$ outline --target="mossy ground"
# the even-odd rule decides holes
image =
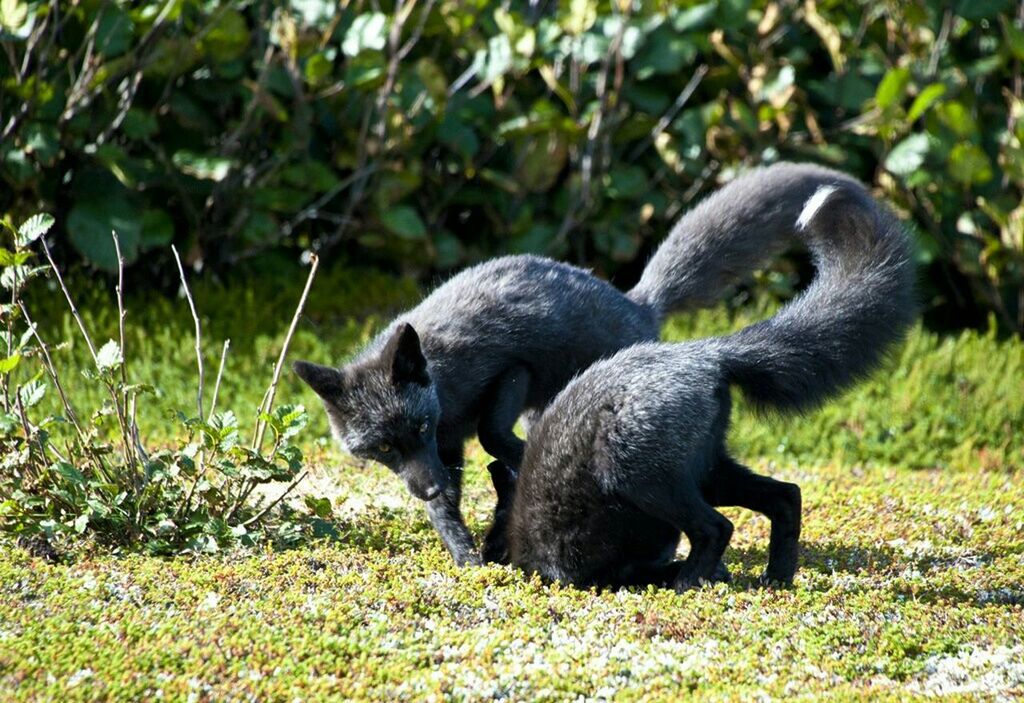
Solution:
[[[174,559],[92,553],[54,564],[6,544],[0,552],[0,698],[69,700],[110,699],[222,700],[367,699],[560,699],[673,700],[688,692],[707,699],[818,698],[899,700],[938,693],[985,698],[1024,697],[1024,344],[974,332],[946,339],[918,329],[882,373],[815,414],[790,419],[758,418],[740,409],[731,438],[737,454],[765,473],[801,484],[804,494],[802,565],[792,590],[761,590],[754,580],[764,565],[769,525],[763,518],[741,510],[725,511],[737,528],[726,559],[735,581],[680,595],[659,589],[596,593],[543,585],[507,567],[454,569],[418,504],[384,468],[353,464],[320,440],[325,425],[320,410],[304,441],[315,473],[303,490],[333,499],[332,535],[298,549]],[[142,419],[156,441],[174,431],[162,422],[166,409],[193,403],[188,315],[164,300],[138,304],[129,344],[129,368],[164,391]],[[225,295],[200,289],[212,366],[220,338],[234,338],[222,402],[241,416],[260,399],[288,314],[239,314],[238,303],[223,309]],[[297,336],[295,355],[321,361],[340,360],[378,324],[344,317],[344,299],[314,301],[310,319]],[[466,516],[478,536],[486,529],[493,497],[485,479],[486,457],[474,442],[468,454]],[[726,331],[764,313],[755,308],[738,314],[718,311],[672,321],[665,335],[672,339]],[[278,397],[315,406],[315,398],[287,377]],[[407,302],[409,289],[384,290],[377,296],[382,306]],[[91,312],[88,321],[104,331],[115,321],[108,313]],[[66,320],[54,319],[44,331],[55,337],[72,332]],[[81,344],[60,353],[69,367],[82,362]]]
[[[792,590],[762,590],[753,581],[764,565],[768,523],[742,510],[727,511],[737,529],[726,558],[735,582],[680,595],[667,591],[584,592],[541,584],[505,566],[455,570],[426,521],[422,509],[378,468],[341,472],[335,540],[288,551],[176,560],[105,556],[56,566],[15,549],[0,557],[0,690],[15,699],[307,700],[330,696],[348,699],[559,699],[581,697],[673,700],[686,691],[711,699],[886,696],[894,699],[954,692],[983,697],[1024,696],[1024,490],[1017,476],[997,471],[961,472],[825,466],[771,472],[803,485],[805,500],[802,566]],[[473,462],[467,512],[475,530],[483,530],[491,497],[478,461]]]

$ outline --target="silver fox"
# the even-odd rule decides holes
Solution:
[[[724,444],[730,416],[730,386],[737,386],[757,407],[794,412],[812,408],[868,373],[903,335],[915,317],[910,243],[899,222],[855,181],[835,174],[806,201],[795,227],[812,254],[818,274],[806,291],[770,318],[729,336],[672,344],[641,343],[593,365],[561,391],[530,430],[521,467],[511,500],[508,541],[512,564],[548,579],[586,586],[611,587],[652,584],[683,590],[715,578],[734,526],[714,507],[741,506],[764,514],[772,521],[765,582],[791,584],[797,567],[801,514],[800,487],[755,474],[731,458]],[[691,548],[684,562],[673,559],[681,534],[686,534]],[[787,192],[786,203],[799,195]],[[755,247],[753,236],[743,245]]]
[[[737,278],[760,267],[794,240],[796,219],[808,198],[823,184],[856,182],[837,172],[817,166],[781,163],[739,176],[682,217],[648,264],[637,286],[625,294],[582,269],[535,256],[507,256],[469,268],[442,285],[417,306],[400,315],[341,370],[297,360],[292,368],[322,398],[334,436],[352,455],[381,462],[403,478],[411,494],[427,502],[428,515],[457,564],[479,563],[480,557],[459,512],[463,443],[475,433],[486,451],[497,460],[489,466],[499,494],[494,523],[484,543],[484,559],[504,562],[507,552],[505,525],[513,481],[522,459],[524,443],[512,431],[519,416],[541,412],[574,377],[595,362],[631,345],[657,340],[664,315],[713,303]]]

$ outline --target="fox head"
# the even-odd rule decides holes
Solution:
[[[399,325],[378,353],[340,369],[326,367],[304,361],[293,362],[293,369],[322,399],[333,435],[348,452],[356,457],[374,460],[386,466],[404,479],[410,492],[419,499],[430,501],[442,492],[448,483],[448,473],[438,455],[436,432],[440,409],[437,393],[428,371],[416,331],[407,322]]]

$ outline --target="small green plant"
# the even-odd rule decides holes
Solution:
[[[118,236],[112,235],[119,262],[117,288],[119,339],[95,344],[43,237],[55,221],[48,215],[35,215],[17,228],[5,222],[13,240],[13,249],[0,248],[3,286],[10,294],[2,308],[4,355],[0,363],[0,530],[52,552],[66,547],[79,537],[113,548],[137,549],[156,554],[211,551],[238,544],[252,544],[267,536],[287,541],[300,533],[300,523],[282,501],[305,475],[302,452],[291,442],[308,420],[303,406],[273,406],[284,358],[316,272],[315,258],[268,388],[256,412],[251,442],[243,442],[239,420],[231,410],[217,412],[216,403],[230,342],[225,342],[209,408],[204,402],[205,375],[201,350],[201,325],[179,256],[173,251],[194,322],[198,380],[195,415],[177,411],[171,418],[182,429],[172,446],[155,449],[146,447],[136,418],[140,402],[156,388],[132,379],[125,346],[123,266]],[[57,347],[45,340],[22,297],[27,283],[49,270],[69,307],[94,364],[83,372],[85,382],[101,389],[105,401],[88,415],[80,414],[52,354]],[[59,395],[61,412],[38,416],[39,403],[50,388]],[[260,496],[257,487],[276,480],[287,485],[273,500]],[[44,252],[48,266],[33,265],[35,244]],[[263,449],[268,432],[272,440],[269,449]]]

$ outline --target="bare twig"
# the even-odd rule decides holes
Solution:
[[[127,386],[127,380],[125,338],[125,330],[124,323],[126,314],[123,302],[123,289],[124,260],[121,250],[118,236],[115,230],[111,230],[117,260],[118,270],[118,281],[115,289],[118,308],[118,318],[119,342],[122,359],[121,368],[122,383]]]
[[[287,236],[300,224],[308,219],[326,216],[327,220],[332,216],[318,212],[321,208],[358,180],[363,179],[374,173],[379,167],[375,164],[371,164],[355,171],[310,204],[282,226],[283,233]]]
[[[46,243],[45,238],[40,238],[43,250],[51,268],[54,272],[59,285],[71,310],[73,316],[76,321],[94,361],[98,365],[98,360],[96,348],[85,326],[81,316],[67,288],[58,268]]]
[[[215,410],[220,386],[230,345],[230,339],[226,339],[223,345],[221,357],[212,396],[208,420],[212,420]]]
[[[127,389],[128,383],[128,374],[127,370],[128,356],[126,351],[125,326],[126,311],[123,298],[124,294],[124,258],[121,251],[119,238],[115,230],[111,230],[112,237],[118,262],[118,281],[115,289],[118,308],[118,318],[119,340],[121,355],[121,362],[120,367],[122,386],[121,393],[128,406],[124,409],[125,421],[124,447],[126,455],[130,453],[131,448],[135,449],[137,460],[143,464],[148,461],[148,455],[141,441],[137,420],[137,396],[133,393],[129,398]],[[141,488],[142,477],[141,473],[136,475],[137,481],[136,487]]]
[[[929,59],[926,71],[926,75],[930,77],[934,75],[937,69],[940,56],[948,41],[948,38],[952,28],[953,18],[953,12],[951,8],[946,8],[939,34],[932,48]]]
[[[203,404],[203,395],[205,378],[201,347],[201,327],[195,304],[186,279],[182,262],[176,247],[172,244],[171,248],[175,258],[179,272],[180,279],[186,296],[194,323],[195,331],[195,351],[197,359],[198,375],[197,407],[198,413],[197,417],[201,419],[204,415]]]
[[[258,513],[242,523],[242,526],[247,527],[257,522],[267,515],[274,507],[282,501],[303,478],[308,475],[308,471],[304,470],[298,474],[294,480],[287,486],[281,494],[266,506]]]
[[[283,364],[290,344],[303,310],[319,265],[319,257],[313,253],[310,258],[311,268],[305,285],[290,325],[274,370],[272,380],[258,411],[256,429],[252,446],[254,450],[259,451],[266,428],[266,423],[258,417],[265,413],[269,413],[272,408]]]
[[[576,217],[580,210],[586,211],[592,206],[592,185],[594,178],[594,164],[598,141],[601,136],[604,125],[604,120],[610,109],[613,90],[608,89],[608,80],[613,63],[621,59],[621,46],[627,24],[625,17],[620,17],[620,25],[605,54],[595,87],[595,93],[600,102],[598,108],[591,118],[587,134],[587,139],[580,162],[580,182],[567,208],[558,231],[555,236],[555,241],[564,241],[573,227],[577,224]],[[579,80],[572,72],[578,68],[577,62],[572,61],[570,75],[570,86]]]
[[[132,76],[124,78],[119,89],[119,99],[118,112],[101,134],[96,138],[96,144],[104,144],[120,128],[132,106],[137,90],[143,76],[143,71],[140,67]]]
[[[668,126],[691,97],[708,71],[708,66],[704,63],[696,70],[671,107],[664,113],[650,133],[629,155],[628,161],[633,161],[641,155],[657,138]]]
[[[42,353],[46,370],[58,393],[64,409],[75,428],[80,438],[84,438],[84,431],[79,422],[76,414],[63,388],[49,352],[49,348],[39,334],[37,327],[31,318],[23,302],[18,301],[18,305],[26,322]]]

